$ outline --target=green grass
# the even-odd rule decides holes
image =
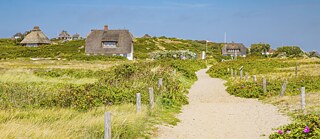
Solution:
[[[0,92],[0,101],[1,105],[0,116],[0,127],[1,133],[0,138],[18,138],[22,137],[35,138],[103,138],[103,113],[106,111],[111,111],[113,116],[112,121],[112,134],[113,138],[150,138],[156,130],[156,124],[169,124],[176,125],[179,121],[175,116],[180,110],[182,105],[187,104],[186,94],[193,82],[197,80],[194,72],[205,67],[204,63],[199,61],[178,61],[130,62],[125,62],[121,64],[108,65],[106,70],[99,66],[108,62],[96,61],[90,61],[83,64],[77,61],[56,61],[52,60],[36,61],[25,60],[4,60],[0,72],[1,79]],[[154,87],[156,103],[155,109],[150,111],[148,107],[148,87]],[[135,93],[142,93],[143,110],[140,114],[136,113],[135,102]],[[157,89],[157,82],[159,77],[163,78],[164,87],[161,89]],[[72,68],[76,65],[88,67],[84,69],[80,68]],[[172,74],[175,68],[177,74]],[[94,69],[98,66],[101,69]]]

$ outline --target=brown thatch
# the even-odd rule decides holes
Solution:
[[[222,54],[225,55],[232,55],[236,54],[238,55],[245,56],[247,52],[247,48],[241,43],[226,43],[222,49]]]
[[[127,30],[110,30],[104,29],[106,30],[92,30],[87,37],[86,42],[86,47],[85,52],[88,54],[99,54],[103,55],[122,54],[128,54],[133,52],[133,37],[131,33]],[[102,43],[104,42],[115,42],[116,44],[116,48],[104,48]]]
[[[46,35],[42,32],[38,26],[35,26],[33,30],[21,41],[22,46],[23,45],[29,45],[27,44],[35,45],[48,44],[52,43],[51,42]]]

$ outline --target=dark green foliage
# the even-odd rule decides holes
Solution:
[[[250,50],[251,54],[258,55],[262,55],[262,53],[268,52],[271,47],[270,48],[270,44],[264,44],[260,43],[258,44],[253,44],[251,45]]]
[[[280,53],[286,53],[287,56],[294,57],[300,56],[304,53],[303,52],[300,48],[301,47],[295,46],[285,46],[277,48],[277,52]]]

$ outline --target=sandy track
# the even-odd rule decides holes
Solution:
[[[211,78],[205,73],[208,69],[197,71],[198,80],[192,87],[188,95],[189,99],[189,105],[184,106],[182,112],[178,117],[181,121],[177,126],[173,127],[161,126],[159,129],[158,139],[236,139],[247,139],[268,138],[268,134],[272,133],[272,129],[289,122],[287,117],[279,114],[275,106],[264,104],[255,99],[247,99],[235,97],[228,94],[225,90],[224,80]]]

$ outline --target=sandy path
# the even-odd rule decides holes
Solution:
[[[228,139],[226,138],[235,139],[247,139],[268,138],[268,134],[272,133],[272,128],[285,124],[289,122],[288,118],[279,114],[275,106],[264,104],[255,99],[247,99],[235,97],[228,94],[225,90],[224,80],[211,78],[205,73],[206,69],[197,72],[198,80],[192,87],[188,95],[189,99],[189,105],[184,106],[182,112],[178,117],[181,121],[177,126],[173,127],[161,126],[159,129],[159,134],[158,139]]]

